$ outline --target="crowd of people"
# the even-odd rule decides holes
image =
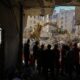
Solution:
[[[24,56],[25,66],[27,66],[31,64],[31,66],[32,64],[34,68],[35,66],[35,61],[37,61],[37,70],[39,74],[42,73],[46,76],[48,76],[49,71],[52,77],[53,77],[55,73],[57,75],[62,74],[62,75],[66,73],[71,77],[71,76],[73,72],[74,70],[78,76],[80,72],[79,58],[79,54],[80,50],[78,47],[76,42],[73,43],[69,45],[70,44],[62,44],[62,46],[60,49],[59,46],[56,42],[54,45],[54,48],[52,49],[50,44],[48,44],[46,49],[45,50],[45,46],[44,44],[40,45],[39,42],[40,41],[36,41],[33,47],[33,54],[30,54],[30,40],[28,39],[26,43],[24,45]]]

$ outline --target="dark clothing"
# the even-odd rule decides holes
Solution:
[[[72,75],[72,74],[74,67],[74,56],[72,48],[68,53],[66,57],[66,71],[70,74],[68,75]]]
[[[54,56],[54,60],[55,66],[59,65],[60,64],[59,60],[60,56],[60,51],[57,49],[53,49]]]
[[[37,55],[39,50],[39,47],[36,45],[34,45],[33,48],[33,53],[34,59],[37,59]]]
[[[79,52],[80,50],[76,47],[72,49],[72,52],[74,56],[74,65],[76,68],[77,75],[79,72]]]
[[[27,43],[25,44],[24,45],[24,56],[25,64],[28,65],[29,57],[30,52],[29,48],[29,44]]]
[[[62,49],[61,52],[61,72],[63,73],[65,71],[66,63],[66,56],[68,51],[66,49]]]
[[[45,60],[45,66],[50,69],[51,66],[53,62],[52,52],[51,49],[46,49],[45,52],[45,56],[44,54],[45,58],[44,56]]]
[[[52,60],[51,62],[51,49],[47,49],[44,51],[43,60],[43,64],[44,62],[43,67],[43,71],[44,75],[48,80],[48,73],[49,71],[48,70],[52,71],[51,70],[51,66],[52,68],[51,64]]]
[[[60,51],[56,48],[53,49],[54,59],[54,65],[56,69],[57,73],[56,71],[57,75],[59,74],[60,62],[59,60],[60,56]]]
[[[74,48],[73,47],[72,52],[74,55],[74,64],[79,64],[79,49],[78,48]]]
[[[35,63],[38,58],[39,49],[38,45],[35,44],[33,47],[33,51],[34,63],[34,69],[35,67]],[[38,68],[38,67],[37,66],[37,68]]]
[[[37,55],[37,67],[39,72],[41,72],[41,71],[43,67],[43,66],[44,62],[43,64],[44,60],[43,62],[44,58],[43,56],[44,54],[44,49],[40,48]]]

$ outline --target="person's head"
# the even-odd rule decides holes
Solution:
[[[33,55],[31,53],[30,57],[33,58]]]
[[[41,48],[44,49],[44,44],[43,45],[42,43]]]
[[[70,46],[69,45],[65,45],[65,49],[68,50],[70,50]]]
[[[62,46],[62,49],[65,49],[66,47],[66,45],[64,43]]]
[[[49,43],[47,46],[48,49],[51,49],[51,45]]]
[[[57,49],[58,48],[58,44],[55,44],[54,47],[55,48]]]
[[[39,45],[39,41],[37,41],[36,40],[35,45]]]
[[[73,46],[73,48],[76,48],[77,47],[77,43],[74,43]]]
[[[28,38],[27,43],[30,43],[30,39],[29,40]]]

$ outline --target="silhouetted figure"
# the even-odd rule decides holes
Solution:
[[[44,60],[44,73],[47,80],[48,78],[48,70],[51,69],[51,52],[52,54],[51,49],[51,45],[49,43],[46,50],[45,49]]]
[[[27,43],[24,44],[24,57],[25,65],[28,66],[29,57],[30,51],[30,40],[28,38]]]
[[[44,50],[42,58],[43,63],[42,61],[42,69],[43,67],[42,71],[44,76],[46,76],[47,68],[46,64],[47,65],[46,59],[47,61],[47,57],[46,50]]]
[[[50,64],[51,76],[53,80],[54,78],[54,74],[55,62],[55,56],[54,49],[52,49],[50,55]]]
[[[53,51],[54,55],[54,62],[56,70],[57,77],[59,74],[60,62],[59,60],[60,56],[60,52],[58,48],[58,44],[55,44],[54,47]]]
[[[76,68],[77,76],[79,73],[79,53],[80,51],[78,47],[77,48],[77,43],[74,43],[72,50],[72,52],[74,55],[74,65]]]
[[[39,43],[40,42],[36,41],[34,46],[33,47],[33,53],[34,61],[34,65],[35,67],[35,62],[37,59],[37,55],[39,51]]]
[[[32,69],[34,69],[34,58],[33,54],[30,54],[30,60],[29,58],[30,62],[31,63],[29,63]]]
[[[61,53],[61,74],[63,74],[65,70],[66,64],[66,57],[68,50],[68,49],[67,45],[63,44],[62,46]]]
[[[71,48],[68,52],[66,56],[66,70],[69,75],[69,78],[72,79],[72,73],[74,69],[74,58],[73,49]]]
[[[44,56],[43,58],[44,52],[44,45],[42,44],[40,49],[39,50],[37,57],[37,68],[39,73],[41,73],[43,66],[43,60]]]
[[[64,61],[63,60],[62,58],[62,62],[65,62],[63,63],[65,64],[61,63],[63,64],[62,67],[63,65],[62,69],[63,68],[65,73],[67,73],[67,65],[68,61],[67,60],[67,56],[70,50],[70,46],[69,45],[65,45],[65,50]],[[62,71],[63,73],[63,70]]]

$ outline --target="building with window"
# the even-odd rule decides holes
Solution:
[[[66,30],[70,32],[71,33],[75,25],[75,17],[74,19],[75,15],[75,10],[67,10],[61,9],[59,13],[58,12],[58,16],[57,19],[58,17],[57,22],[58,27],[62,29],[62,30]]]

